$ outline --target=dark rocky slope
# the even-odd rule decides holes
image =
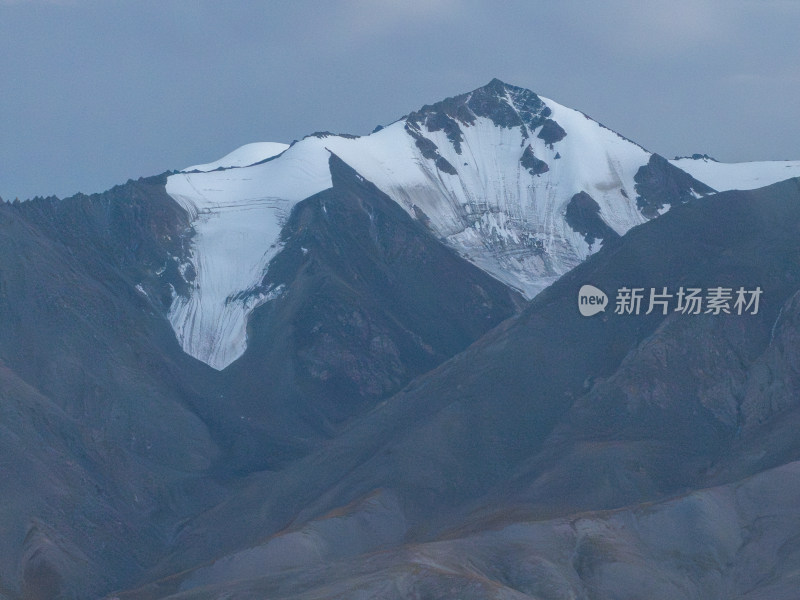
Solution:
[[[424,376],[362,418],[318,452],[280,473],[254,477],[246,488],[186,527],[172,554],[155,573],[173,573],[214,557],[202,549],[203,534],[215,522],[229,525],[215,553],[229,555],[213,567],[186,574],[170,585],[226,584],[226,565],[242,578],[280,570],[268,557],[251,565],[245,558],[268,553],[294,531],[315,531],[317,541],[295,555],[291,566],[311,568],[318,546],[334,542],[322,525],[335,516],[350,515],[337,535],[359,539],[353,548],[374,548],[370,536],[351,527],[376,509],[364,500],[379,489],[385,512],[379,523],[402,523],[383,545],[440,539],[461,532],[478,532],[520,519],[554,518],[580,511],[616,508],[661,499],[711,485],[725,484],[800,458],[800,445],[784,422],[797,411],[797,371],[791,341],[797,334],[795,293],[800,287],[800,182],[791,180],[758,191],[726,193],[677,207],[663,217],[635,229],[581,265],[535,299],[520,317],[502,324],[464,352]],[[763,294],[758,315],[618,315],[608,312],[586,319],[577,312],[577,290],[586,282],[611,292],[622,287],[761,287]],[[751,575],[782,560],[774,550],[765,547],[747,557]],[[765,507],[795,493],[789,477],[784,490],[777,475],[774,494],[764,497]],[[596,550],[597,561],[632,563],[603,545]],[[587,579],[584,583],[599,597],[612,597]],[[698,577],[710,577],[716,567],[700,564]],[[249,515],[246,527],[231,526],[239,515]],[[734,535],[733,521],[721,525],[724,535]],[[643,569],[661,568],[644,560]],[[294,591],[287,582],[283,594]]]
[[[650,503],[613,511],[587,512],[568,517],[546,520],[518,516],[471,534],[350,557],[330,557],[300,568],[273,569],[262,559],[258,576],[198,587],[171,597],[189,600],[279,598],[287,600],[340,599],[359,597],[394,599],[455,597],[467,599],[542,600],[637,598],[696,600],[790,600],[796,597],[799,524],[796,508],[800,487],[800,463],[794,462],[735,483],[701,490],[658,503]]]
[[[252,347],[232,368],[219,373],[182,352],[165,317],[173,291],[191,280],[191,273],[181,272],[192,235],[186,215],[164,191],[164,177],[129,182],[102,194],[0,205],[0,408],[4,417],[0,438],[3,500],[0,516],[0,587],[13,598],[94,597],[112,588],[132,585],[160,558],[181,521],[220,501],[252,469],[275,468],[308,452],[352,415],[358,414],[465,347],[517,310],[520,297],[434,240],[428,231],[345,165],[333,159],[335,188],[299,204],[285,231],[286,252],[278,256],[269,282],[284,285],[285,294],[258,310],[251,325]]]
[[[183,354],[155,304],[133,287],[148,265],[137,263],[128,241],[138,238],[140,247],[150,239],[142,230],[163,223],[156,201],[150,213],[137,212],[135,200],[123,208],[114,204],[115,195],[136,194],[149,184],[132,183],[100,196],[75,198],[58,207],[53,199],[0,207],[0,362],[2,370],[0,445],[3,449],[2,486],[0,580],[3,586],[32,598],[47,598],[58,588],[63,595],[86,597],[135,578],[155,559],[165,541],[167,524],[193,513],[216,497],[214,484],[192,488],[220,455],[211,432],[199,414],[206,395],[199,384],[210,369]],[[114,229],[123,223],[139,230],[127,237]],[[118,219],[120,210],[129,211],[130,220]]]
[[[332,154],[330,161],[333,187],[296,205],[282,232],[284,249],[272,260],[262,287],[283,290],[278,298],[256,309],[248,326],[248,348],[244,355],[219,375],[227,398],[232,399],[228,409],[242,416],[247,425],[231,433],[232,461],[242,470],[273,468],[308,448],[301,440],[336,431],[336,426],[396,392],[411,379],[430,370],[463,349],[501,321],[515,314],[524,302],[519,295],[464,260],[431,236],[426,228],[409,217],[397,204]],[[283,438],[287,444],[284,450],[275,446]]]

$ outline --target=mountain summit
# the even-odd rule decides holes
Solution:
[[[271,260],[282,250],[281,229],[296,202],[333,186],[327,158],[333,153],[387,195],[452,249],[486,272],[530,298],[606,243],[676,204],[714,191],[709,187],[581,113],[496,79],[484,87],[427,106],[365,137],[323,134],[309,136],[276,155],[274,145],[262,156],[241,150],[254,162],[248,166],[236,161],[210,163],[217,170],[191,169],[168,177],[166,191],[192,216],[191,250],[179,270],[190,275],[182,293],[177,293],[168,315],[184,351],[221,370],[245,352],[247,319],[253,308],[281,293],[261,286]]]

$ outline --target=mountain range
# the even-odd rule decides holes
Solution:
[[[800,582],[800,439],[794,434],[799,419],[800,161],[724,164],[702,154],[667,161],[577,111],[495,79],[482,88],[426,106],[364,137],[315,133],[294,144],[251,143],[214,162],[125,183],[101,194],[0,203],[0,599],[154,598],[792,598]],[[613,311],[618,289],[759,289],[760,305],[752,312]],[[609,293],[609,308],[588,319],[578,312],[579,289],[587,283]]]

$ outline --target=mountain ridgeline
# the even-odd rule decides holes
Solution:
[[[578,112],[495,79],[482,88],[428,105],[367,136],[315,134],[293,144],[252,143],[217,161],[126,183],[101,194],[0,203],[0,600],[211,598],[619,598],[793,598],[797,588],[800,393],[800,179],[800,164],[754,163],[737,168],[701,156],[667,161]],[[614,311],[617,289],[761,289],[756,314]],[[580,316],[576,295],[585,283],[606,291],[612,306],[592,317]]]

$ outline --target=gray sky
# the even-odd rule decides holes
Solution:
[[[0,196],[6,199],[100,191],[127,180],[216,159],[244,143],[256,141],[291,141],[318,130],[364,134],[421,106],[483,85],[495,76],[582,111],[649,149],[667,156],[705,151],[721,160],[800,159],[800,0],[495,0],[187,1],[157,0],[0,0]]]

